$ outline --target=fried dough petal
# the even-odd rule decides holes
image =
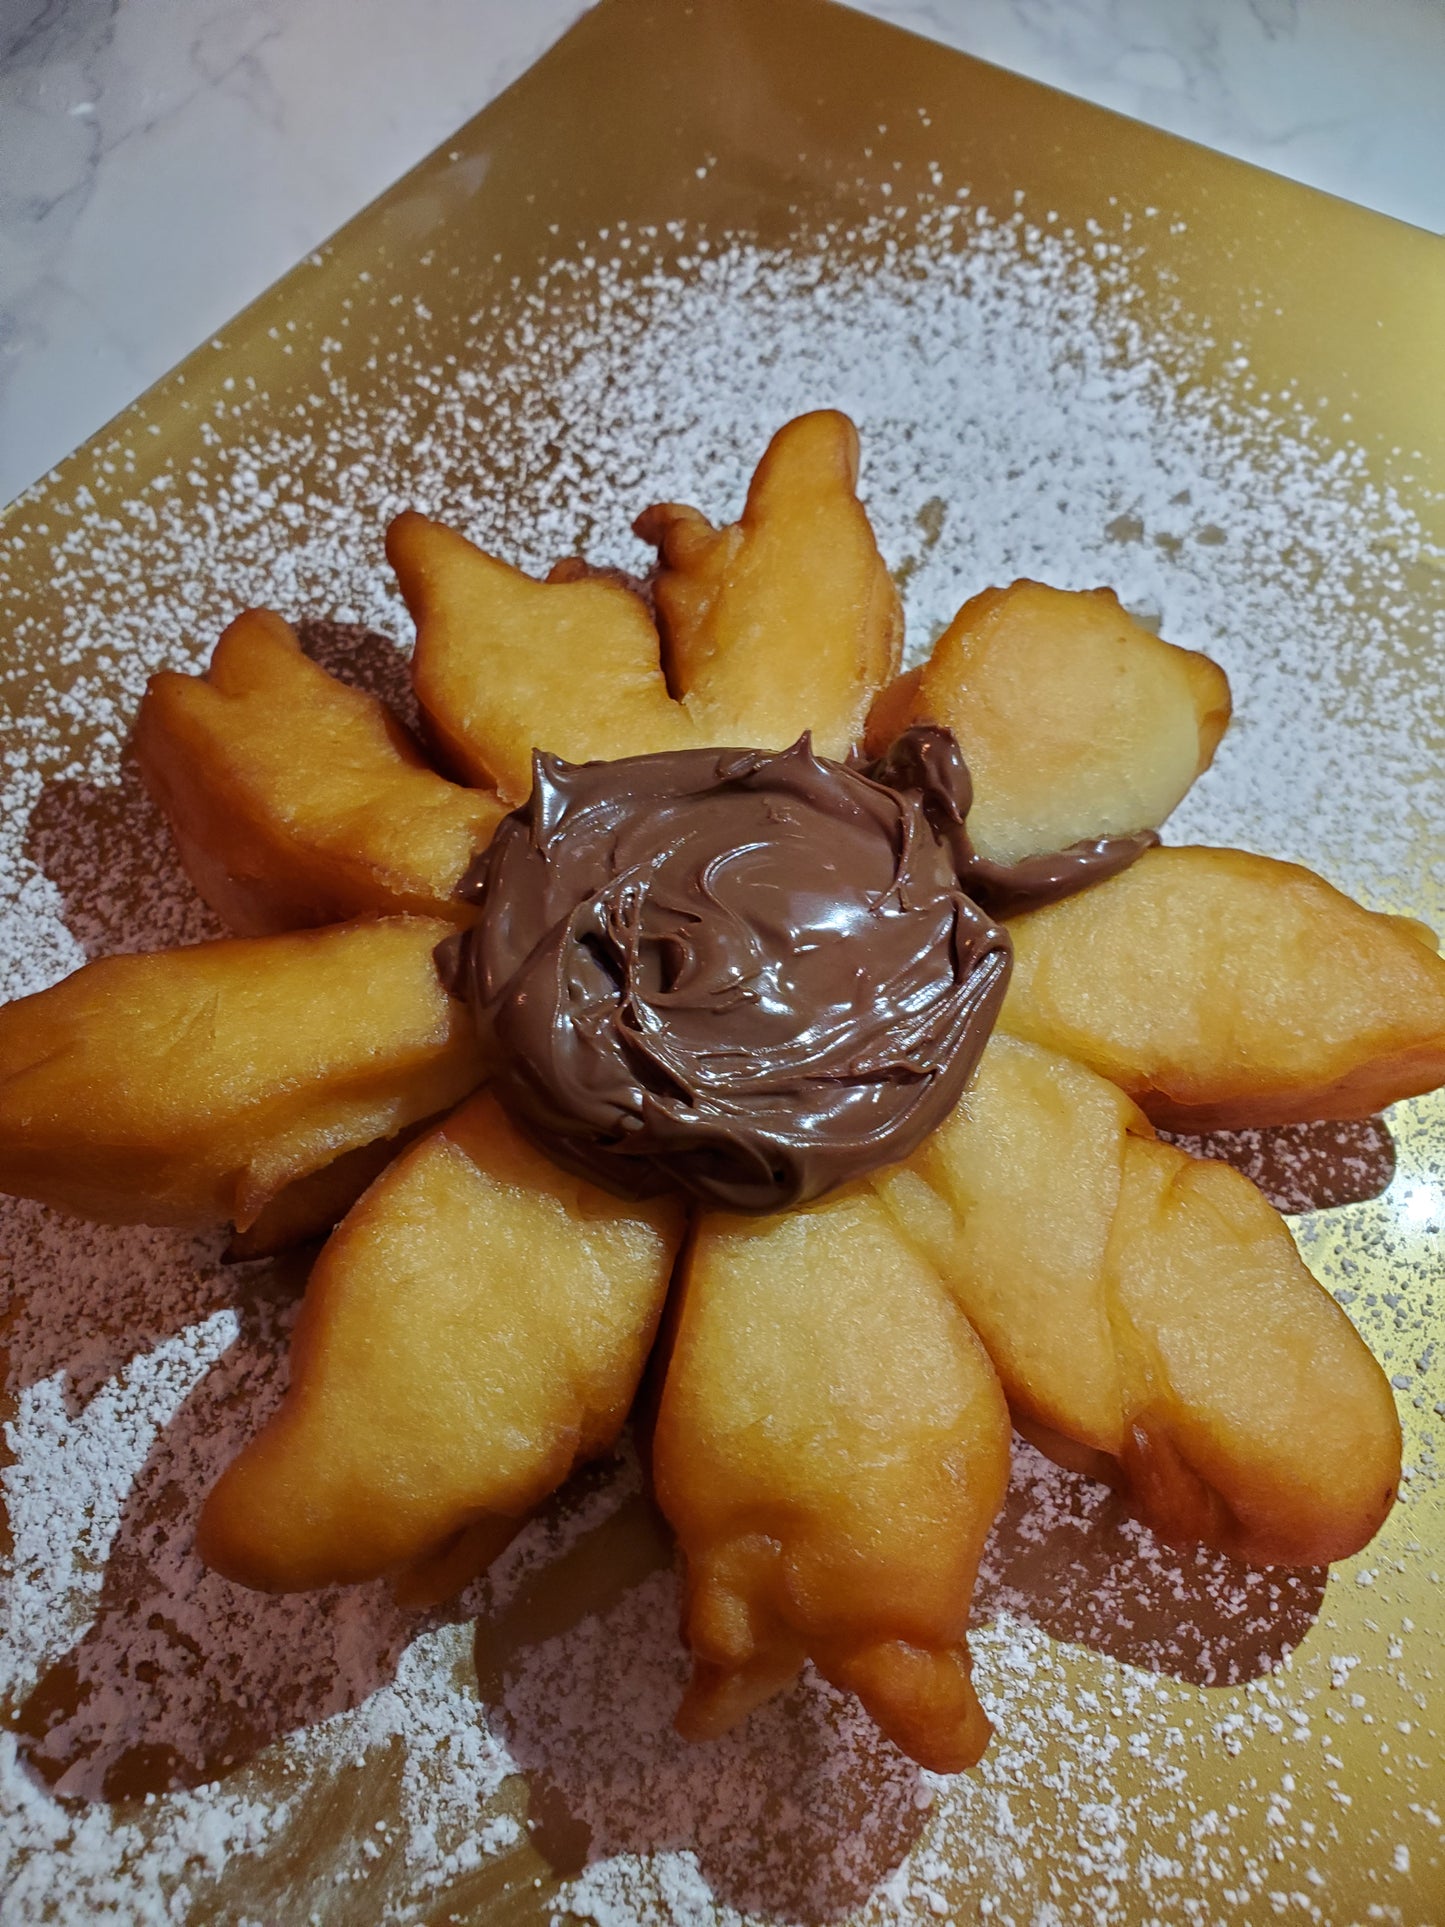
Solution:
[[[670,1353],[653,1441],[654,1488],[687,1560],[685,1631],[695,1669],[677,1724],[687,1738],[721,1733],[788,1682],[808,1656],[833,1683],[856,1693],[874,1719],[912,1757],[937,1771],[959,1771],[978,1760],[991,1730],[972,1688],[966,1630],[978,1559],[1008,1482],[1009,1428],[1004,1399],[984,1350],[931,1267],[864,1185],[802,1211],[766,1220],[705,1214],[684,1260]]]
[[[1347,1317],[1301,1262],[1286,1223],[1240,1173],[1155,1140],[1145,1117],[1103,1078],[1056,1054],[998,1032],[986,1050],[975,1084],[950,1119],[903,1168],[874,1180],[881,1199],[923,1247],[977,1330],[1002,1380],[1018,1429],[1061,1463],[1109,1480],[1148,1524],[1172,1542],[1207,1544],[1257,1564],[1318,1565],[1359,1551],[1384,1521],[1399,1481],[1401,1432],[1389,1382]]]
[[[910,724],[930,722],[952,729],[973,778],[974,802],[968,825],[975,847],[991,861],[1008,864],[1084,841],[1158,828],[1211,761],[1232,712],[1227,677],[1206,655],[1177,647],[1152,633],[1125,610],[1112,590],[1065,591],[1026,579],[972,597],[939,636],[927,660],[882,691],[868,720],[868,744],[877,755]]]
[[[391,1575],[412,1604],[443,1598],[480,1571],[575,1465],[610,1448],[625,1420],[658,1323],[684,1218],[676,1199],[627,1204],[560,1170],[515,1131],[492,1095],[481,1093],[401,1157],[370,1187],[325,1246],[311,1275],[292,1348],[289,1390],[275,1416],[226,1471],[205,1505],[197,1538],[201,1556],[217,1570],[258,1590],[285,1591]]]
[[[495,796],[449,783],[430,769],[416,744],[382,702],[337,680],[304,655],[291,627],[271,612],[255,608],[238,617],[221,636],[203,677],[162,671],[151,679],[136,722],[134,744],[145,783],[165,812],[184,866],[202,897],[240,934],[264,934],[371,916],[417,914],[466,921],[473,913],[454,896],[456,886],[503,813]]]
[[[266,937],[227,939],[163,953],[105,958],[87,965],[53,987],[0,1008],[0,1188],[110,1222],[249,1227],[280,1192],[340,1157],[450,1107],[475,1085],[483,1071],[480,1050],[470,1017],[441,986],[432,952],[452,926],[430,919],[395,918]]]
[[[739,521],[718,530],[694,508],[665,503],[644,511],[634,526],[639,536],[659,549],[659,566],[652,584],[669,684],[689,709],[703,741],[780,749],[809,729],[817,753],[842,760],[860,736],[871,701],[897,666],[904,632],[900,602],[857,494],[860,443],[849,418],[830,409],[801,416],[778,430],[757,468]]]
[[[1005,1029],[1087,1063],[1128,1092],[1157,1124],[1184,1131],[1360,1118],[1445,1082],[1445,966],[1428,931],[1415,922],[1368,911],[1301,866],[1235,850],[1171,846],[1148,851],[1130,869],[1084,893],[1010,920],[1016,961],[1001,1021]]]

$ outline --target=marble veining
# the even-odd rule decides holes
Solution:
[[[581,0],[270,0],[0,0],[0,503],[6,500],[149,385],[521,73],[583,11]]]
[[[0,0],[0,502],[4,502],[99,426],[503,88],[584,10],[580,0],[227,0]],[[1118,110],[1431,228],[1445,228],[1445,4],[1440,0],[992,0],[866,0],[864,10]]]

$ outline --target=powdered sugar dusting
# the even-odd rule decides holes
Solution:
[[[1397,1111],[1398,1169],[1384,1196],[1303,1220],[1301,1244],[1386,1357],[1411,1426],[1406,1498],[1377,1546],[1335,1576],[1259,1573],[1160,1548],[1093,1487],[1022,1449],[978,1597],[977,1680],[1000,1732],[979,1773],[944,1782],[903,1761],[850,1703],[813,1678],[717,1746],[689,1750],[669,1730],[682,1672],[675,1578],[628,1461],[589,1476],[520,1538],[451,1620],[403,1615],[377,1587],[313,1599],[259,1600],[203,1572],[189,1539],[199,1495],[276,1397],[297,1268],[223,1267],[213,1246],[168,1233],[84,1228],[34,1206],[5,1204],[7,1393],[3,1485],[10,1520],[0,1772],[8,1919],[471,1920],[532,1882],[540,1914],[599,1922],[978,1919],[1002,1922],[1422,1919],[1420,1897],[1443,1888],[1438,1787],[1440,1494],[1430,1445],[1443,1393],[1428,1330],[1441,1311],[1431,1253],[1445,1214],[1445,1139],[1438,1105]],[[1156,341],[1134,319],[1131,249],[940,199],[930,210],[802,236],[785,252],[688,231],[618,230],[478,306],[465,355],[447,359],[426,312],[409,313],[383,401],[352,391],[334,342],[320,344],[310,403],[273,421],[204,419],[184,464],[115,509],[53,505],[53,625],[0,583],[15,711],[4,735],[0,994],[21,995],[103,951],[198,939],[214,927],[171,868],[123,747],[147,674],[204,658],[226,613],[255,602],[401,639],[405,617],[379,557],[387,517],[420,506],[536,571],[566,552],[635,564],[627,523],[653,498],[732,509],[765,437],[804,407],[844,406],[863,430],[869,511],[903,584],[915,654],[968,593],[1022,573],[1077,587],[1106,581],[1169,636],[1223,660],[1235,688],[1237,724],[1170,831],[1301,859],[1381,908],[1441,916],[1445,764],[1438,684],[1420,675],[1421,623],[1445,646],[1437,551],[1366,458],[1255,402],[1246,369],[1201,387],[1187,330]]]

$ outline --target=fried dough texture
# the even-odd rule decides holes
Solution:
[[[611,1447],[626,1417],[655,1333],[684,1219],[676,1199],[627,1204],[560,1170],[516,1132],[493,1097],[484,1091],[406,1152],[372,1185],[329,1240],[311,1276],[291,1353],[289,1390],[275,1416],[223,1474],[202,1514],[197,1546],[208,1565],[249,1586],[277,1592],[391,1576],[411,1604],[445,1597],[480,1570],[576,1464]]]
[[[263,934],[370,916],[417,914],[467,921],[473,913],[455,897],[455,887],[503,813],[495,796],[447,782],[430,768],[416,744],[382,702],[337,680],[304,655],[290,625],[266,610],[250,610],[224,631],[203,677],[162,671],[151,679],[137,719],[134,743],[145,784],[165,811],[181,860],[201,896],[239,934]]]
[[[793,1678],[806,1656],[836,1685],[855,1692],[874,1719],[911,1757],[941,1772],[959,1771],[978,1760],[991,1729],[973,1690],[966,1632],[978,1560],[1008,1481],[1009,1430],[1005,1401],[983,1348],[931,1267],[864,1184],[805,1210],[764,1220],[709,1214],[699,1223],[685,1258],[652,1454],[655,1490],[687,1561],[684,1633],[693,1655],[693,1676],[677,1722],[686,1738],[705,1739],[724,1731]]]
[[[52,988],[0,1008],[0,1188],[105,1221],[206,1227],[230,1221],[244,1231],[281,1190],[356,1148],[388,1137],[460,1100],[481,1076],[480,1049],[467,1013],[442,990],[432,952],[451,927],[432,919],[398,918],[260,938],[222,940],[164,953],[107,958],[88,964]]]
[[[658,549],[659,564],[652,583],[668,685],[685,704],[703,742],[781,749],[808,729],[818,754],[844,760],[859,737],[874,693],[896,671],[904,635],[901,606],[857,494],[860,443],[852,423],[837,411],[819,411],[790,422],[775,435],[753,477],[740,521],[719,530],[687,505],[660,504],[642,513],[635,533]]]
[[[1356,1553],[1381,1525],[1399,1484],[1401,1432],[1389,1382],[1345,1314],[1303,1265],[1285,1222],[1241,1174],[1156,1140],[1144,1115],[1110,1083],[1071,1060],[996,1032],[966,1099],[906,1166],[875,1181],[884,1203],[919,1242],[973,1324],[999,1373],[1019,1430],[1062,1464],[1107,1480],[1160,1536],[1179,1544],[1204,1543],[1256,1564],[1316,1565]]]
[[[645,602],[628,588],[599,577],[541,583],[488,554],[451,530],[410,511],[390,525],[386,551],[417,627],[411,674],[430,740],[442,764],[463,782],[493,786],[509,809],[523,802],[531,792],[533,751],[541,747],[574,763],[698,745],[691,718],[666,690],[655,629]]]
[[[1004,589],[989,588],[966,603],[935,643],[927,661],[881,692],[869,721],[868,740],[876,754],[912,723],[932,722],[952,729],[974,781],[969,828],[974,845],[987,859],[1008,864],[1084,841],[1160,827],[1210,761],[1231,717],[1230,691],[1224,672],[1205,655],[1169,644],[1128,615],[1112,590],[1065,591],[1023,579]]]
[[[464,781],[492,785],[509,807],[530,794],[532,751],[541,747],[573,763],[690,747],[784,748],[809,729],[820,754],[846,757],[875,692],[896,667],[902,632],[898,599],[857,496],[858,442],[851,422],[831,410],[790,422],[774,438],[756,471],[741,522],[717,531],[695,510],[671,503],[646,510],[636,526],[662,553],[654,588],[661,638],[646,599],[605,572],[557,571],[558,578],[539,583],[426,517],[404,513],[388,531],[387,552],[417,627],[412,680],[433,741],[445,765]]]
[[[1129,870],[1075,897],[1010,920],[1016,962],[1000,1023],[1008,1030],[1086,1063],[1131,1095],[1157,1124],[1186,1131],[1362,1117],[1445,1082],[1445,965],[1423,925],[1366,910],[1301,866],[1226,848],[1172,847],[1147,851]]]

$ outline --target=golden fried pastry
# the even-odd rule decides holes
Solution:
[[[965,1100],[911,1159],[875,1180],[880,1197],[958,1297],[1000,1374],[1016,1419],[1064,1433],[1102,1457],[1117,1453],[1121,1441],[1123,1404],[1114,1334],[1103,1285],[1103,1260],[1117,1205],[1124,1134],[1151,1129],[1131,1101],[1105,1080],[1067,1060],[994,1031]]]
[[[1131,869],[1087,892],[1011,920],[1016,963],[1001,1022],[1007,1030],[1075,1057],[1115,1081],[1160,1125],[1191,1131],[1363,1116],[1445,1082],[1445,967],[1427,930],[1411,921],[1369,912],[1302,867],[1234,850],[1184,847],[1148,851]]]
[[[370,916],[410,913],[464,920],[454,888],[502,813],[494,797],[445,782],[430,769],[413,740],[380,701],[336,680],[304,655],[290,626],[266,610],[251,610],[238,617],[222,635],[203,678],[162,671],[151,679],[136,724],[134,742],[145,783],[167,815],[183,863],[200,894],[238,934],[262,934]]]
[[[482,1093],[398,1159],[367,1192],[328,1243],[312,1275],[292,1350],[289,1391],[277,1413],[222,1477],[203,1512],[198,1545],[208,1564],[247,1585],[277,1591],[368,1579],[429,1563],[452,1591],[486,1561],[578,1462],[611,1447],[627,1415],[659,1317],[684,1217],[676,1199],[631,1205],[562,1172],[515,1131],[492,1096]],[[446,1558],[465,1534],[477,1558],[464,1569]],[[412,1578],[410,1599],[434,1589]]]
[[[671,503],[654,506],[638,518],[634,530],[660,552],[653,587],[668,685],[692,715],[700,742],[782,749],[808,729],[819,754],[842,760],[860,736],[872,697],[898,667],[903,629],[900,602],[856,493],[860,450],[854,425],[837,411],[819,411],[790,422],[775,435],[753,478],[740,522],[717,530],[696,509]]]
[[[822,411],[779,430],[758,468],[741,523],[717,532],[695,511],[668,504],[645,512],[637,527],[663,550],[655,588],[662,641],[644,599],[601,571],[539,583],[417,514],[402,515],[388,532],[387,551],[418,629],[412,676],[438,754],[465,781],[491,784],[509,806],[529,795],[535,746],[575,763],[688,747],[784,748],[810,728],[819,753],[843,757],[859,732],[873,694],[896,666],[902,631],[897,597],[856,494],[858,437],[845,416]]]
[[[1398,1489],[1402,1440],[1389,1382],[1339,1307],[1302,1264],[1288,1228],[1248,1180],[1221,1163],[1191,1158],[1174,1146],[1131,1138],[1126,1141],[1121,1193],[1105,1267],[1110,1301],[1132,1358],[1130,1438],[1122,1460],[1137,1508],[1176,1541],[1197,1539],[1261,1564],[1318,1565],[1360,1551],[1382,1524]]]
[[[411,669],[416,695],[439,759],[464,782],[491,785],[509,808],[524,801],[531,789],[533,750],[543,746],[568,761],[612,760],[643,746],[651,751],[690,746],[698,741],[690,716],[669,696],[659,659],[657,635],[644,600],[616,582],[595,577],[543,583],[486,554],[460,535],[411,512],[391,523],[386,551],[418,630]]]
[[[713,1213],[702,1220],[688,1251],[652,1451],[654,1489],[687,1560],[684,1629],[695,1667],[678,1725],[689,1738],[715,1737],[790,1680],[808,1656],[833,1683],[855,1692],[881,1727],[916,1760],[945,1773],[974,1764],[991,1731],[972,1688],[966,1629],[979,1555],[1008,1483],[1009,1429],[1005,1401],[983,1348],[936,1275],[863,1185],[789,1216],[755,1219]]]
[[[450,925],[405,917],[262,938],[223,940],[165,953],[107,958],[86,966],[52,988],[0,1008],[0,1188],[106,1221],[205,1226],[230,1221],[244,1230],[283,1188],[361,1145],[370,1144],[453,1104],[477,1082],[482,1065],[475,1031],[438,981],[432,953]]]
[[[107,1219],[237,1224],[242,1254],[315,1232],[347,1210],[311,1275],[281,1409],[215,1488],[199,1533],[202,1556],[246,1584],[280,1589],[389,1575],[404,1597],[435,1600],[466,1583],[574,1464],[614,1440],[644,1366],[686,1224],[679,1197],[625,1201],[551,1162],[486,1094],[401,1144],[503,1067],[518,1080],[553,1047],[577,1075],[534,1081],[535,1127],[565,1163],[664,1115],[680,1146],[616,1165],[639,1194],[688,1170],[704,1200],[740,1160],[762,1196],[778,1177],[768,1145],[810,1137],[789,1108],[810,1088],[895,1092],[968,1064],[1005,970],[1004,902],[1080,886],[1131,859],[1208,761],[1229,714],[1222,672],[1133,625],[1112,597],[1017,584],[967,604],[923,668],[876,695],[897,664],[898,609],[856,494],[856,437],[827,412],[779,431],[732,528],[668,504],[638,522],[661,556],[651,595],[580,566],[540,584],[414,514],[395,523],[387,546],[419,630],[412,673],[435,749],[468,792],[429,772],[383,710],[306,663],[283,623],[257,612],[226,633],[207,679],[158,678],[141,719],[140,751],[203,891],[248,929],[364,911],[377,920],[101,962],[0,1012],[0,1186]],[[989,1730],[969,1680],[968,1595],[1007,1473],[1006,1413],[1056,1458],[1110,1479],[1159,1531],[1265,1561],[1316,1562],[1358,1548],[1384,1516],[1398,1473],[1399,1435],[1388,1385],[1338,1308],[1307,1275],[1284,1224],[1243,1178],[1155,1141],[1144,1115],[1192,1124],[1353,1115],[1445,1078],[1445,969],[1413,924],[1369,914],[1302,870],[1233,852],[1159,849],[1084,892],[1012,919],[1015,981],[975,1083],[936,1131],[890,1170],[861,1126],[850,1180],[794,1215],[742,1217],[695,1205],[658,1369],[653,1475],[687,1561],[686,1631],[696,1666],[679,1724],[696,1738],[723,1730],[812,1659],[921,1763],[949,1771],[976,1760]],[[882,890],[858,877],[859,788],[949,870],[944,933],[981,923],[987,986],[950,939],[958,982],[937,1064],[911,993],[894,1022],[856,929],[922,910],[886,848]],[[707,890],[649,893],[662,852],[519,865],[530,822],[538,849],[603,818],[561,759],[621,759],[672,749],[703,752],[707,775],[666,818],[670,849]],[[870,712],[874,741],[911,726],[869,780],[787,747],[804,729],[841,758]],[[777,986],[826,975],[837,942],[847,991],[795,1016]],[[538,749],[537,816],[513,819],[453,896],[502,806],[530,797]],[[725,1014],[741,998],[764,1012],[757,1046]],[[691,1011],[700,1045],[679,1053],[668,1009]],[[501,971],[496,910],[526,967]],[[717,836],[745,791],[751,831]],[[851,829],[799,841],[806,813]]]
[[[1168,644],[1132,619],[1110,589],[1070,593],[1022,579],[1007,589],[988,589],[967,602],[939,637],[927,661],[881,692],[869,720],[868,743],[878,754],[910,724],[933,721],[951,729],[975,781],[969,833],[982,856],[1005,864],[1087,840],[1159,827],[1211,761],[1231,715],[1225,673],[1206,656]]]
[[[879,1195],[944,1277],[990,1352],[1020,1429],[1059,1462],[1110,1480],[1147,1524],[1174,1542],[1202,1542],[1256,1563],[1318,1564],[1354,1553],[1378,1530],[1399,1482],[1400,1430],[1388,1381],[1344,1314],[1308,1272],[1281,1217],[1240,1174],[1155,1141],[1147,1120],[1118,1089],[1078,1063],[996,1032],[967,1098],[904,1168],[876,1179]]]
[[[382,1172],[431,1120],[422,1120],[390,1137],[357,1146],[331,1162],[290,1183],[271,1197],[244,1230],[234,1231],[226,1250],[227,1259],[238,1262],[278,1255],[318,1237],[334,1228]]]

